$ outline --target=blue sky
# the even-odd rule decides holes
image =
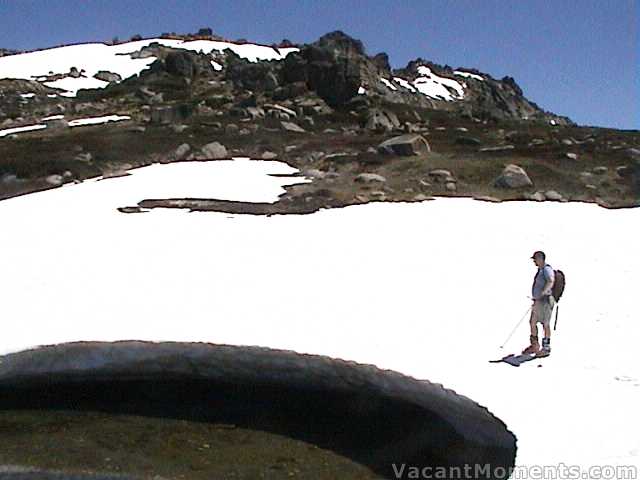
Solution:
[[[640,130],[640,21],[638,0],[239,0],[0,0],[0,47],[23,49],[41,48],[60,44],[109,40],[115,36],[125,40],[137,32],[145,37],[173,31],[180,33],[194,32],[201,27],[211,27],[216,33],[231,39],[245,38],[264,43],[271,43],[286,38],[296,42],[310,42],[327,32],[339,29],[363,41],[370,55],[386,50],[394,67],[404,66],[409,60],[419,57],[455,67],[475,67],[498,78],[507,75],[513,76],[529,98],[548,110],[568,116],[581,124]]]

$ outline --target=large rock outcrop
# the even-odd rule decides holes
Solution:
[[[303,82],[333,107],[342,107],[364,90],[366,95],[374,101],[394,103],[402,103],[429,108],[454,111],[464,115],[486,120],[520,119],[553,122],[558,125],[572,123],[569,119],[544,111],[527,99],[513,78],[508,77],[498,80],[474,70],[467,69],[462,74],[448,66],[442,66],[420,58],[409,62],[405,68],[392,70],[387,56],[384,52],[371,57],[366,54],[363,43],[338,30],[323,36],[317,42],[302,46],[299,52],[288,55],[282,63],[279,79],[285,84]],[[464,95],[457,94],[455,102],[436,96],[428,96],[420,93],[412,82],[425,77],[421,71],[424,67],[443,80],[444,89],[455,83],[464,88]]]
[[[510,119],[542,121],[546,123],[551,122],[558,125],[566,125],[574,123],[569,119],[543,110],[537,105],[526,98],[523,91],[512,77],[507,76],[499,80],[473,69],[466,69],[462,72],[447,65],[444,66],[419,58],[409,62],[406,67],[393,71],[393,75],[411,81],[421,77],[420,68],[427,67],[433,74],[446,80],[453,80],[464,87],[464,96],[451,102],[421,96],[420,102],[431,108],[454,111],[465,116],[494,121]],[[405,89],[399,88],[395,91],[386,92],[387,96],[397,102],[406,102],[407,93]]]
[[[279,74],[280,66],[275,61],[251,62],[240,57],[228,49],[227,53],[224,73],[226,78],[232,82],[236,88],[253,91],[274,91],[280,84]]]
[[[179,49],[172,49],[165,47],[159,47],[157,53],[158,59],[152,63],[149,69],[143,71],[140,75],[140,80],[146,80],[146,83],[164,75],[182,79],[190,83],[197,77],[209,75],[213,75],[214,69],[211,63],[210,56],[192,51]]]
[[[0,408],[57,409],[88,410],[209,421],[222,421],[290,436],[337,452],[371,468],[382,475],[394,478],[392,465],[404,463],[416,467],[462,467],[469,464],[489,465],[496,474],[515,465],[515,437],[498,418],[471,400],[441,386],[370,366],[319,356],[260,348],[191,343],[123,341],[114,343],[84,342],[44,347],[0,357]]]
[[[289,55],[285,58],[283,68],[283,76],[286,83],[304,82],[331,106],[338,106],[343,105],[358,94],[359,89],[363,82],[363,74],[367,67],[368,59],[364,53],[364,48],[361,42],[350,37],[341,32],[333,32],[322,37],[313,44],[302,47],[300,51]]]

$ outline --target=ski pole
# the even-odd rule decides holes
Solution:
[[[525,318],[532,308],[532,306],[530,306],[516,325],[510,334],[505,341],[500,347],[502,349],[506,345]]]

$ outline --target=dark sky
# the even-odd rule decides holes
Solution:
[[[0,0],[0,47],[22,49],[42,48],[61,44],[109,40],[116,36],[122,40],[138,33],[146,37],[166,32],[188,33],[209,26],[217,33],[231,39],[245,38],[267,44],[286,38],[296,42],[310,42],[327,32],[339,29],[363,41],[369,54],[387,51],[394,67],[403,66],[411,59],[419,57],[455,67],[475,67],[497,78],[507,75],[513,76],[529,98],[548,110],[569,116],[580,124],[640,129],[640,51],[638,33],[640,22],[638,0],[270,0]]]

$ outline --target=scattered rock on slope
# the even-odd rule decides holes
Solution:
[[[370,109],[368,113],[366,121],[366,128],[370,130],[388,132],[400,127],[400,122],[396,114],[388,110],[374,109]]]
[[[544,193],[545,197],[545,199],[553,201],[562,201],[563,199],[562,195],[556,191],[554,190],[549,190]]]
[[[501,175],[496,179],[495,184],[496,187],[501,188],[514,189],[532,186],[533,183],[523,168],[517,165],[511,164],[506,166]]]
[[[68,121],[62,118],[54,118],[56,119],[47,120],[43,122],[46,126],[48,130],[60,130],[65,129],[69,127],[69,125]]]
[[[218,142],[214,142],[207,144],[201,148],[202,154],[204,157],[204,159],[217,160],[224,159],[228,158],[228,153],[226,147]]]
[[[436,182],[441,183],[455,183],[456,181],[455,177],[449,170],[441,169],[436,169],[429,172],[429,176],[435,179]]]
[[[303,128],[296,124],[291,122],[283,121],[281,123],[282,128],[286,131],[297,133],[304,133],[306,132]]]
[[[483,153],[496,153],[508,151],[516,149],[514,145],[499,145],[501,146],[497,146],[481,148],[479,151]]]
[[[372,183],[385,183],[387,179],[383,176],[378,174],[372,173],[360,173],[355,179],[356,182],[365,184]]]
[[[122,78],[119,74],[107,71],[101,70],[94,75],[94,79],[95,78],[99,80],[111,83],[119,82],[123,79]]]
[[[461,136],[456,139],[455,143],[459,145],[462,145],[477,146],[481,145],[481,141],[475,137]]]
[[[190,117],[193,113],[193,108],[189,105],[184,104],[182,105],[177,105],[159,106],[151,108],[151,123],[168,124],[179,123]]]
[[[63,184],[64,182],[63,176],[58,174],[55,174],[47,176],[45,180],[47,184],[54,186],[59,186]]]
[[[378,146],[378,152],[386,154],[393,154],[401,156],[409,156],[418,155],[430,152],[430,147],[425,138],[420,135],[414,134],[408,134],[394,137],[383,142]]]
[[[191,150],[190,144],[184,143],[179,146],[176,149],[171,156],[171,160],[181,160],[185,159]]]

